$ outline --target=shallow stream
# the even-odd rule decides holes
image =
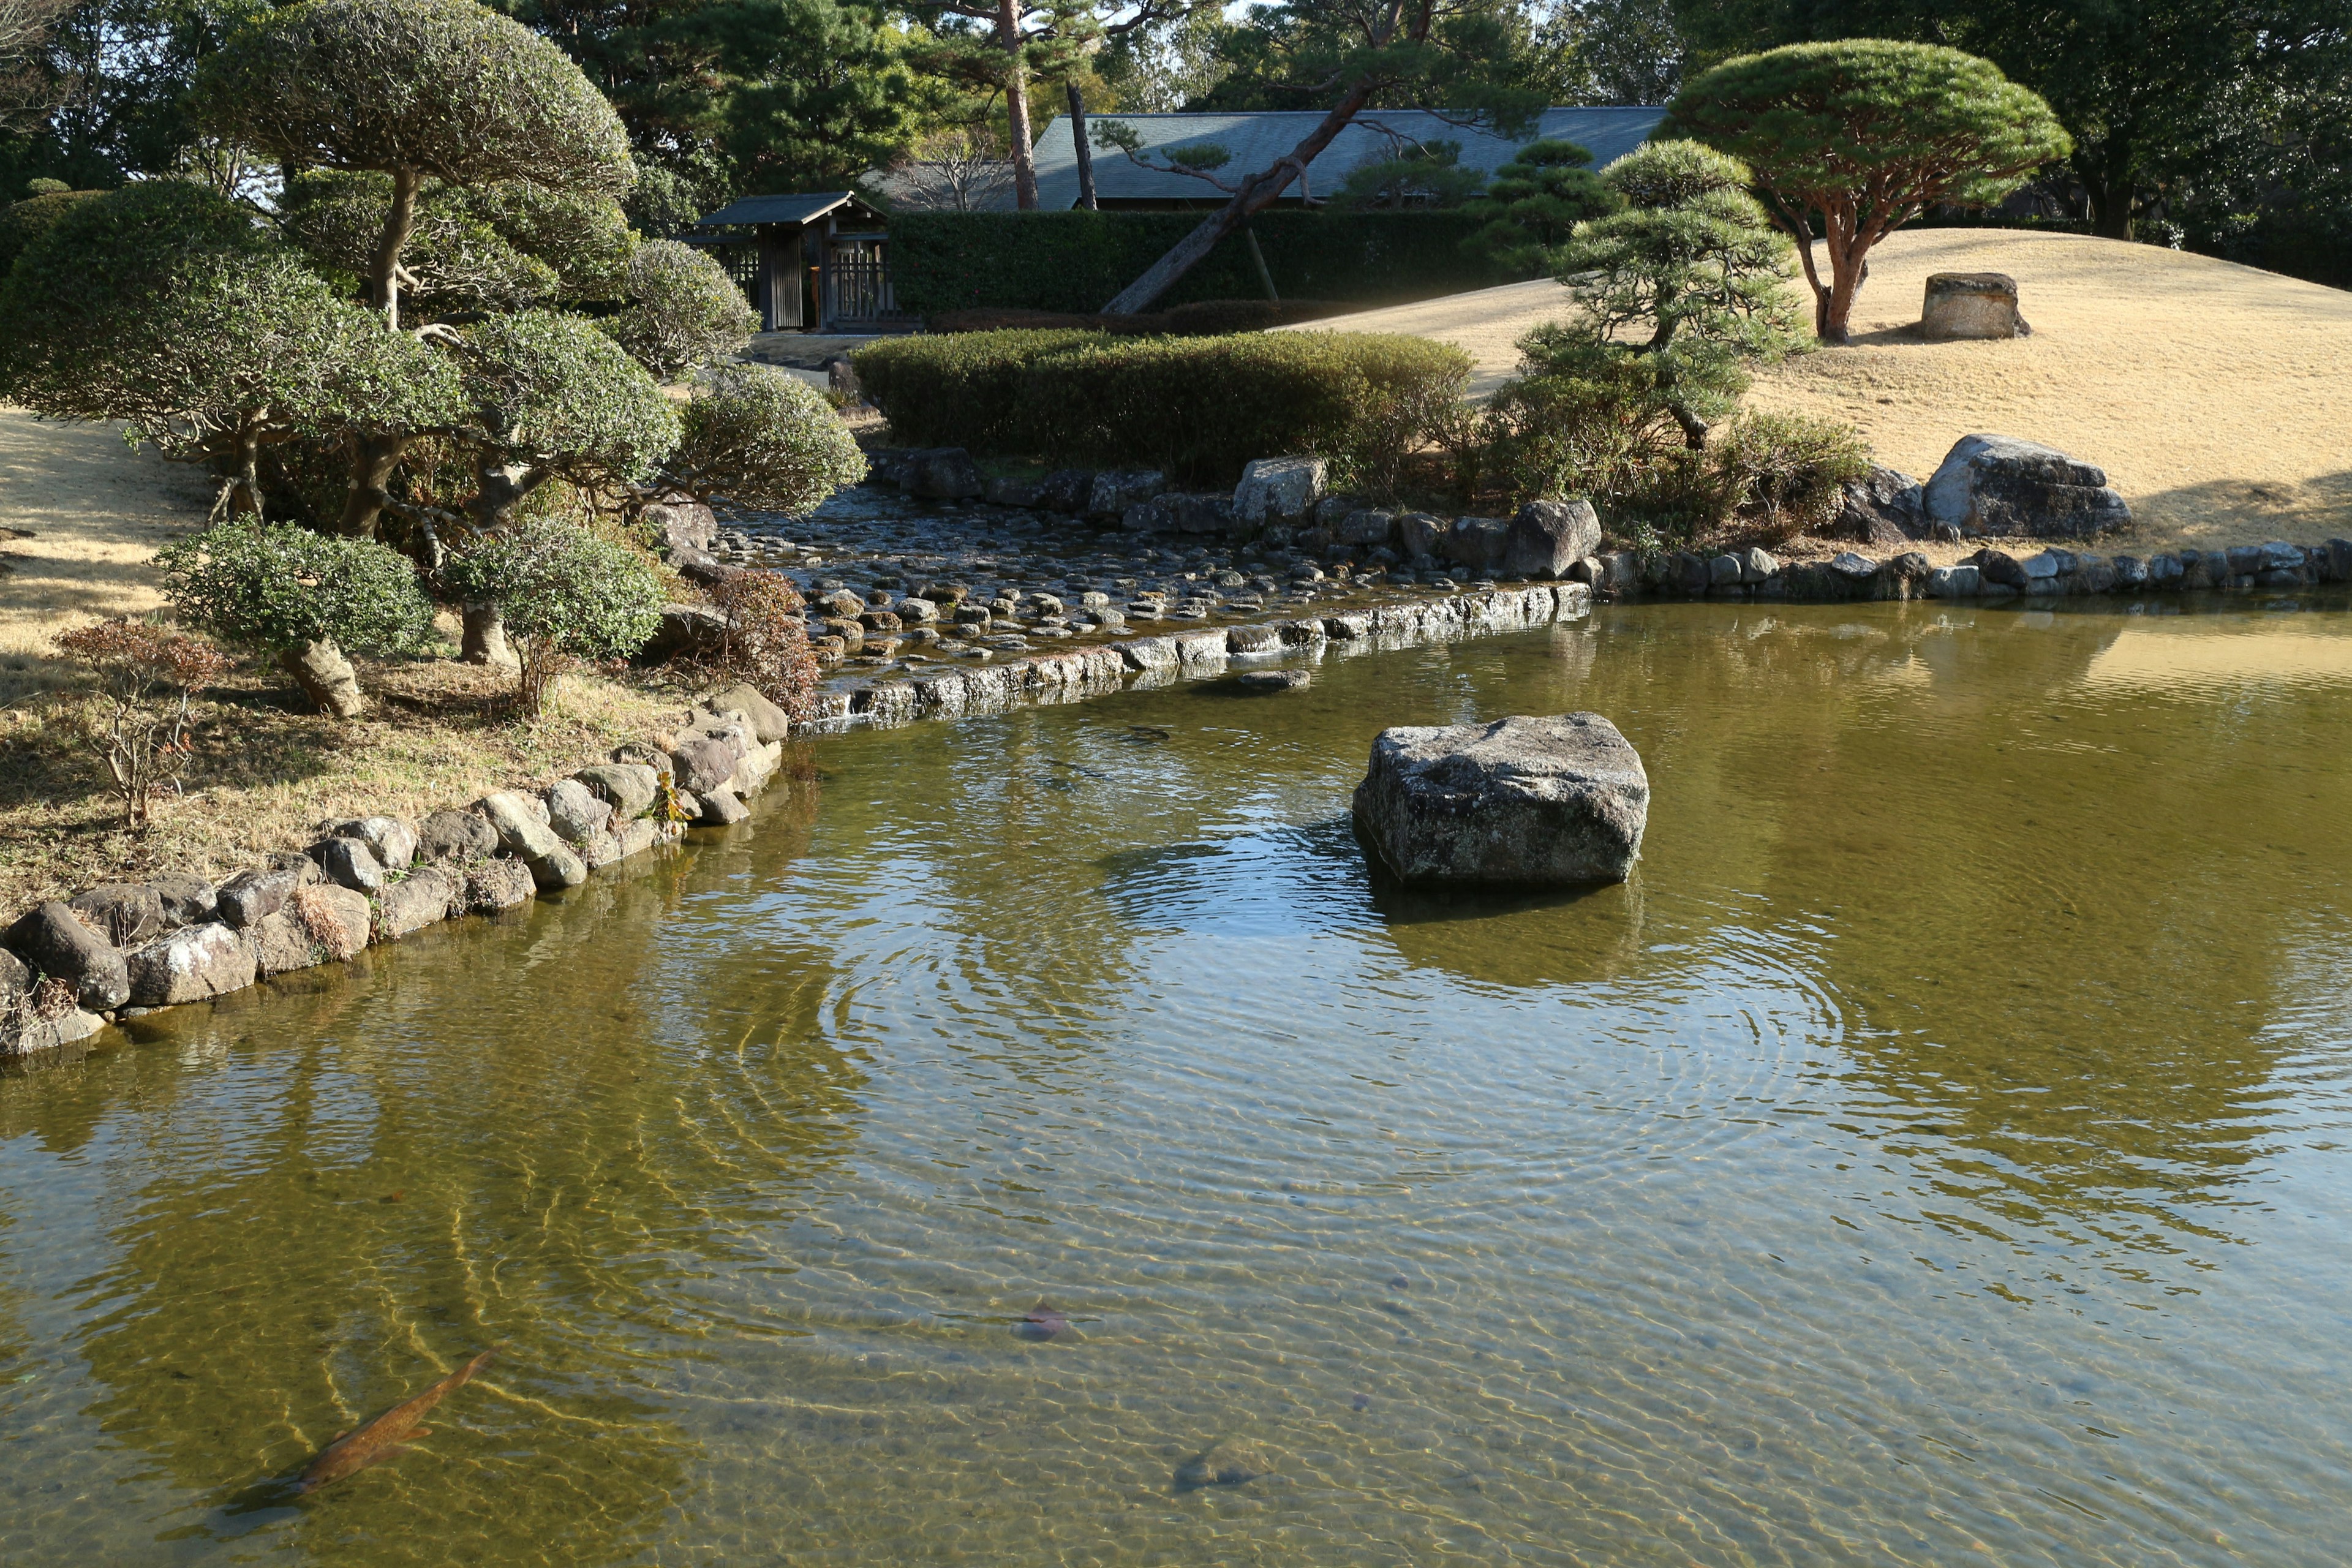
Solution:
[[[2352,1161],[2351,616],[2237,599],[2198,614],[1648,605],[1517,637],[1324,660],[1307,691],[1248,701],[1205,684],[819,742],[748,825],[502,922],[466,921],[334,971],[140,1021],[137,1041],[0,1081],[0,1559],[9,1563],[2336,1563],[2352,1512]],[[1646,756],[1656,799],[1634,882],[1582,897],[1441,901],[1374,886],[1344,811],[1381,726],[1574,709],[1611,714]],[[332,1436],[495,1343],[499,1355],[410,1452],[299,1500],[275,1486]],[[1043,1300],[1072,1325],[1044,1342],[1016,1331]],[[1195,1486],[1202,1453],[1248,1480]]]

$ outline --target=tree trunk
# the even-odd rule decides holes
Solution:
[[[398,278],[401,254],[414,226],[420,176],[413,170],[402,169],[394,173],[394,195],[375,252],[371,259],[371,286],[374,301],[384,316],[388,330],[399,330]]]
[[[462,606],[463,635],[461,655],[465,662],[509,670],[520,668],[520,662],[505,635],[502,615],[494,604],[468,604]]]
[[[1005,88],[1011,161],[1013,164],[1017,208],[1024,211],[1035,210],[1039,204],[1028,105],[1020,0],[999,0],[998,25],[999,45],[1007,52]]]
[[[407,438],[396,435],[353,436],[345,503],[334,531],[347,537],[372,539],[378,537],[381,516],[387,498],[386,488],[404,455]]]
[[[1103,309],[1106,314],[1135,314],[1147,310],[1221,240],[1277,198],[1297,174],[1347,126],[1369,100],[1370,89],[1360,86],[1351,90],[1276,167],[1249,176],[1224,207],[1209,216]]]
[[[357,683],[353,669],[332,639],[323,638],[299,648],[286,649],[279,656],[279,662],[318,710],[342,721],[360,717],[366,710],[366,701]]]
[[[1086,210],[1097,210],[1097,200],[1093,173],[1085,108],[1079,88],[1073,79],[1066,87],[1079,186],[1079,205]]]
[[[268,409],[263,408],[241,426],[233,439],[230,456],[231,474],[226,495],[227,511],[231,517],[245,515],[260,520],[264,510],[258,485],[257,468],[260,421],[268,417]]]

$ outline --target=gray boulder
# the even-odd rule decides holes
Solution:
[[[1300,456],[1255,459],[1247,464],[1232,497],[1234,520],[1248,526],[1296,521],[1311,517],[1325,493],[1328,464],[1323,458]]]
[[[750,723],[753,736],[761,744],[786,739],[791,728],[789,716],[763,694],[747,683],[739,683],[709,699],[709,706],[714,712],[740,711]],[[919,616],[927,622],[937,618],[937,607],[930,601],[918,598],[905,601],[898,609],[902,618],[912,622]]]
[[[1438,553],[1456,564],[1482,573],[1497,568],[1509,543],[1511,521],[1496,518],[1465,517],[1456,519],[1445,535]]]
[[[468,869],[458,899],[463,909],[469,912],[492,913],[530,902],[538,888],[529,867],[517,859],[492,858]]]
[[[544,798],[549,810],[549,824],[560,837],[577,847],[607,829],[613,814],[612,805],[590,791],[582,782],[566,778],[547,789]]]
[[[1506,574],[1540,579],[1563,579],[1576,563],[1596,552],[1601,542],[1601,526],[1591,502],[1580,498],[1564,501],[1537,500],[1524,504],[1509,522],[1499,565]]]
[[[80,1006],[93,1012],[104,1012],[123,1005],[131,992],[123,955],[78,918],[65,903],[48,900],[11,925],[0,942],[33,971],[73,985]]]
[[[681,735],[669,754],[674,765],[677,787],[698,795],[714,788],[731,777],[741,759],[741,752],[725,741],[707,734]]]
[[[216,908],[220,918],[234,928],[252,928],[282,908],[297,889],[304,884],[300,873],[294,868],[240,871],[225,881],[216,891]]]
[[[1159,470],[1124,469],[1096,472],[1091,478],[1083,511],[1087,516],[1104,523],[1123,521],[1130,509],[1151,501],[1167,489],[1166,476]]]
[[[1369,773],[1354,795],[1354,816],[1360,831],[1392,872],[1407,881],[1496,886],[1565,886],[1625,880],[1639,852],[1651,791],[1641,759],[1613,725],[1597,713],[1572,713],[1555,717],[1508,717],[1486,725],[1390,729],[1374,741]]]
[[[1350,510],[1332,527],[1335,542],[1368,549],[1388,545],[1393,537],[1396,520],[1393,513],[1375,509]]]
[[[573,777],[613,806],[615,818],[626,820],[641,816],[654,805],[662,773],[650,764],[614,763],[583,768]]]
[[[440,868],[427,866],[395,882],[387,883],[378,901],[377,921],[383,940],[397,940],[423,927],[447,920],[462,887],[458,879]]]
[[[386,871],[401,870],[415,862],[418,849],[418,835],[409,824],[390,816],[373,816],[362,818],[346,820],[331,825],[326,831],[331,837],[357,838],[367,845],[380,868]]]
[[[1840,513],[1834,527],[1838,537],[1882,548],[1896,548],[1930,536],[1922,485],[1907,474],[1874,464],[1864,478],[1844,483]]]
[[[2008,437],[1979,434],[1962,437],[1924,487],[1923,506],[1929,521],[1987,536],[2084,537],[2128,525],[2131,512],[2120,494],[2108,486],[2105,470],[2044,446]]]
[[[168,873],[153,878],[151,883],[161,900],[166,925],[173,928],[203,922],[215,918],[217,905],[216,891],[213,886],[200,878],[182,873]]]
[[[15,998],[30,991],[35,984],[33,973],[24,963],[4,948],[0,948],[0,1011]]]
[[[383,868],[372,849],[362,841],[354,837],[333,837],[312,846],[309,851],[329,882],[372,895],[383,887]]]
[[[950,500],[978,498],[985,492],[984,478],[968,451],[961,447],[912,450],[906,455],[900,472],[900,486],[908,495],[922,498]]]
[[[538,886],[546,889],[577,885],[586,878],[586,868],[543,819],[541,804],[511,792],[498,792],[484,797],[476,807],[497,832],[501,847],[529,866]]]
[[[1233,529],[1234,519],[1231,498],[1222,494],[1167,492],[1130,507],[1122,515],[1121,525],[1126,531],[1192,534],[1223,534]]]
[[[662,548],[670,549],[686,548],[708,552],[717,537],[718,524],[710,507],[682,493],[672,493],[645,506],[640,514],[641,521],[657,531]]]
[[[1272,695],[1304,689],[1311,684],[1311,673],[1302,669],[1247,671],[1235,679],[1236,689],[1246,695]]]
[[[1395,545],[1407,559],[1432,557],[1438,554],[1450,526],[1446,520],[1429,513],[1413,512],[1402,514],[1396,521]]]
[[[696,793],[695,799],[699,807],[698,825],[707,826],[730,826],[744,821],[750,815],[749,809],[732,789],[721,786]]]
[[[365,948],[374,931],[374,909],[365,896],[341,887],[321,886],[303,890],[285,907],[267,916],[245,932],[256,953],[257,973],[263,977],[348,959]]]
[[[992,504],[1024,509],[1035,508],[1042,486],[1038,480],[1002,476],[987,478],[982,496]]]
[[[182,1005],[247,988],[256,981],[257,959],[254,946],[241,932],[216,922],[184,928],[127,955],[130,1002],[137,1005],[158,1006]]]
[[[661,605],[659,624],[652,637],[631,657],[634,663],[645,665],[663,663],[674,658],[716,654],[725,646],[727,636],[726,616],[707,605],[674,603]]]
[[[144,884],[107,883],[77,893],[67,904],[85,925],[104,936],[111,945],[127,949],[147,942],[168,929],[163,901],[158,889]]]
[[[428,815],[418,826],[418,855],[425,861],[455,861],[462,864],[487,858],[497,851],[499,838],[486,818],[476,812],[442,811]]]
[[[1091,499],[1096,475],[1092,469],[1066,468],[1050,472],[1039,482],[1034,504],[1037,509],[1075,515],[1087,512]]]

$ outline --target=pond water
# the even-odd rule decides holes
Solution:
[[[425,1563],[2334,1563],[2352,1499],[2347,1326],[2352,616],[2239,600],[2205,614],[1654,605],[1511,637],[1324,661],[1310,690],[1252,702],[1194,686],[819,742],[810,781],[731,833],[500,923],[461,923],[338,972],[140,1022],[139,1042],[0,1082],[0,1557],[10,1562]],[[1648,759],[1656,801],[1633,883],[1577,898],[1435,901],[1371,885],[1343,812],[1379,727],[1583,707],[1612,715]],[[494,1343],[499,1355],[409,1453],[299,1500],[273,1485],[335,1435]],[[1015,1331],[1042,1299],[1072,1326],[1044,1343]],[[1188,1487],[1207,1451],[1254,1480]]]

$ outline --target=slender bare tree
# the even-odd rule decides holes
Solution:
[[[47,85],[37,64],[55,24],[75,0],[0,0],[0,126],[5,126],[28,113],[48,107]]]

